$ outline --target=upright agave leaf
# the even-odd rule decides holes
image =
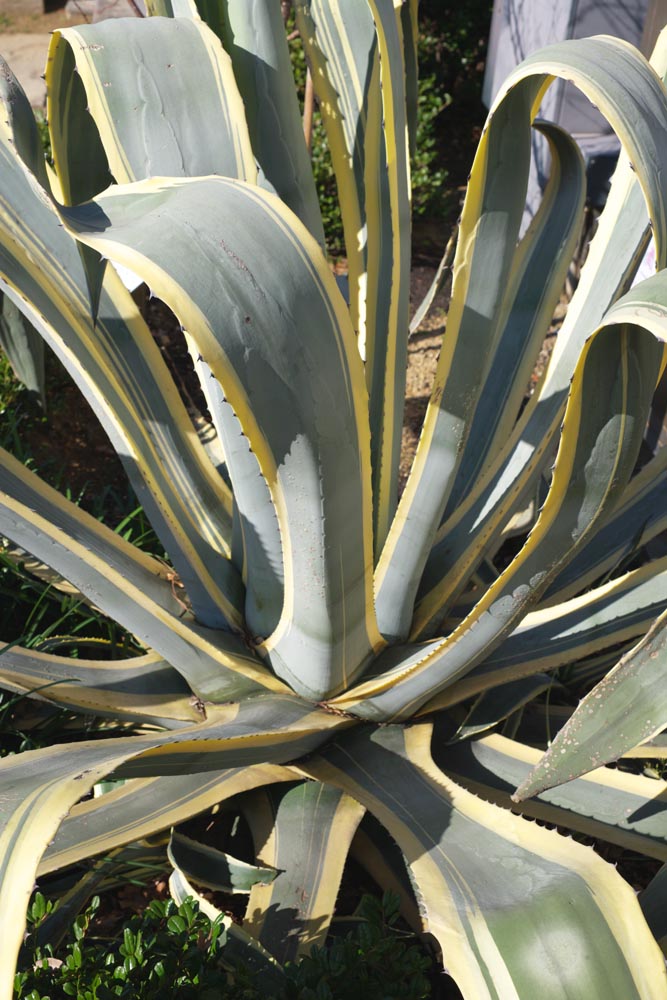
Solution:
[[[7,295],[0,294],[0,347],[6,354],[18,379],[44,403],[44,343],[39,334]],[[21,157],[29,166],[44,187],[47,183],[45,165],[40,139],[27,98],[15,77],[0,55],[0,100],[8,118],[8,125],[14,136]]]
[[[3,295],[0,301],[0,347],[8,357],[16,376],[44,407],[45,405],[44,342],[15,304],[8,296]]]
[[[331,4],[317,0],[313,3],[295,3],[295,13],[310,63],[329,141],[339,190],[349,269],[351,313],[366,366],[371,430],[373,483],[375,495],[375,548],[378,553],[389,528],[397,502],[397,482],[407,355],[410,240],[410,196],[406,99],[403,64],[401,23],[391,2],[361,4],[348,0]]]
[[[31,111],[9,69],[0,75],[0,291],[56,352],[90,402],[120,456],[171,563],[141,552],[66,500],[6,452],[0,452],[0,534],[134,635],[139,655],[106,664],[23,647],[10,635],[0,659],[0,682],[58,705],[139,724],[138,734],[42,748],[0,761],[0,1000],[9,1000],[24,927],[20,916],[36,877],[158,833],[212,807],[247,818],[257,863],[240,863],[225,843],[204,847],[179,830],[169,840],[175,898],[215,883],[250,895],[245,928],[226,927],[229,964],[250,963],[270,991],[284,983],[281,964],[326,937],[348,851],[379,880],[404,894],[403,913],[434,938],[466,999],[550,997],[667,998],[659,876],[642,899],[592,850],[528,821],[535,817],[666,860],[664,782],[596,766],[657,735],[667,723],[659,688],[667,604],[667,564],[642,547],[664,529],[665,456],[660,450],[638,471],[643,438],[667,358],[667,145],[667,40],[659,41],[652,68],[632,49],[610,38],[580,40],[533,55],[509,79],[485,126],[462,215],[446,336],[416,458],[400,502],[397,483],[408,325],[410,226],[409,148],[415,137],[417,0],[317,0],[293,5],[325,122],[340,194],[350,272],[349,308],[329,267],[276,3],[271,0],[148,0],[149,18],[64,29],[52,39],[46,76],[54,170],[47,176]],[[545,89],[556,76],[570,79],[600,106],[624,147],[609,198],[546,377],[523,411],[524,391],[576,243],[586,189],[581,154],[563,130],[534,120]],[[224,456],[224,477],[204,450],[152,337],[109,261],[129,267],[173,310],[181,324]],[[579,692],[603,676],[577,710],[558,704],[559,734],[546,756],[522,742],[540,693]],[[518,242],[532,127],[544,132],[552,150],[552,175],[535,222]],[[660,273],[624,297],[652,227]],[[125,782],[97,799],[84,796],[108,774]],[[77,886],[77,901],[95,884],[96,872]]]

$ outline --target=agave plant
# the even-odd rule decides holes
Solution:
[[[603,37],[557,45],[532,56],[512,74],[491,110],[476,154],[460,224],[446,332],[416,457],[399,500],[398,471],[409,324],[410,222],[409,152],[416,105],[417,0],[313,0],[294,3],[335,165],[350,267],[347,299],[329,267],[278,2],[271,0],[150,0],[150,17],[65,29],[52,38],[46,73],[53,166],[45,166],[32,113],[8,67],[0,77],[0,285],[67,367],[109,435],[169,557],[169,565],[138,550],[64,499],[5,452],[0,457],[0,532],[42,572],[51,571],[135,636],[145,653],[113,663],[66,658],[9,644],[0,658],[2,684],[73,709],[133,721],[134,735],[54,746],[2,760],[0,770],[0,998],[8,998],[34,876],[151,836],[214,806],[242,811],[253,835],[258,865],[244,865],[178,834],[171,842],[176,897],[189,891],[188,879],[250,891],[245,929],[229,927],[228,955],[278,982],[282,963],[325,939],[350,850],[385,885],[403,887],[407,913],[437,941],[446,968],[467,997],[667,997],[667,977],[655,935],[663,936],[662,876],[646,891],[645,918],[632,888],[589,848],[527,819],[534,816],[666,860],[667,820],[662,781],[599,766],[634,751],[659,756],[667,703],[660,675],[667,603],[667,564],[648,544],[665,528],[666,452],[641,449],[665,361],[667,329],[667,98],[660,76],[667,68],[664,40],[650,65],[625,43]],[[612,189],[545,377],[524,408],[525,388],[560,294],[581,221],[586,176],[576,143],[553,124],[533,124],[544,90],[559,76],[573,81],[605,114],[623,143]],[[108,260],[131,269],[175,312],[183,329],[221,448],[205,450],[140,313]],[[552,685],[557,669],[591,691],[578,708],[556,713],[561,731],[544,757],[520,709]],[[519,240],[533,127],[540,127],[551,147],[552,172],[539,213]],[[651,234],[659,269],[654,278],[628,290]],[[85,794],[108,775],[123,783],[96,799]]]

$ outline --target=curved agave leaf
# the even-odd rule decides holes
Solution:
[[[41,141],[33,111],[22,87],[6,61],[0,55],[0,102],[4,112],[3,131],[11,140],[17,155],[46,191],[48,184],[43,146]]]
[[[363,374],[348,317],[332,276],[317,245],[298,220],[272,194],[223,177],[194,180],[151,181],[111,190],[85,207],[63,210],[63,218],[80,240],[142,275],[179,317],[219,382],[239,420],[271,492],[281,530],[285,568],[285,597],[281,620],[263,647],[275,672],[300,693],[316,701],[347,686],[363,668],[370,654],[382,644],[375,625],[372,597],[372,540],[366,400]],[[196,278],[203,269],[212,276],[205,288]],[[295,335],[304,346],[301,352],[294,352]],[[273,263],[269,273],[263,266],[268,254]],[[262,269],[261,284],[254,276]]]
[[[667,860],[667,812],[664,807],[665,782],[619,770],[598,768],[587,776],[575,779],[557,788],[542,793],[534,799],[519,806],[522,814],[555,824],[660,860]],[[512,792],[525,778],[540,758],[540,751],[495,733],[475,741],[446,746],[434,741],[434,759],[448,775],[482,798],[508,808],[512,807]]]
[[[434,387],[425,419],[415,460],[376,571],[376,602],[379,626],[385,636],[399,641],[408,635],[416,592],[432,541],[451,491],[477,398],[489,366],[479,359],[493,359],[499,336],[500,305],[508,283],[511,253],[516,242],[524,203],[529,161],[529,116],[531,101],[525,87],[517,87],[500,107],[481,137],[460,224],[447,332],[436,373]]]
[[[406,728],[394,726],[356,732],[337,740],[303,766],[303,772],[341,788],[372,810],[396,841],[406,857],[416,885],[426,929],[435,935],[442,949],[444,962],[466,998],[514,998],[560,1000],[564,996],[665,997],[667,977],[662,956],[640,915],[634,891],[592,851],[475,797],[450,780],[434,765],[429,751],[433,726],[424,724]]]
[[[556,572],[594,530],[606,511],[611,508],[632,473],[643,435],[651,396],[661,370],[663,345],[640,327],[612,326],[603,328],[586,343],[572,384],[550,490],[538,519],[524,547],[468,615],[447,638],[417,645],[392,647],[377,659],[377,676],[332,701],[333,706],[370,718],[386,719],[405,718],[414,713],[425,701],[479,664],[533,607]]]
[[[25,932],[25,914],[34,882],[37,858],[53,835],[62,817],[80,796],[89,792],[97,781],[126,756],[116,747],[116,755],[107,752],[102,755],[102,763],[91,754],[87,755],[87,766],[74,769],[67,766],[56,769],[56,778],[45,762],[41,761],[38,774],[26,768],[26,754],[21,754],[8,760],[14,764],[14,774],[8,779],[6,769],[0,780],[7,782],[2,791],[9,787],[14,794],[4,794],[0,820],[0,857],[2,913],[0,917],[0,998],[10,1000],[14,994],[13,985],[16,962]],[[17,774],[16,763],[21,765]],[[85,770],[85,779],[80,773]]]
[[[519,801],[619,758],[623,753],[660,733],[667,724],[667,699],[664,693],[664,659],[667,636],[667,611],[642,639],[603,679],[582,701],[569,721],[558,734],[547,752],[516,791],[515,800]]]
[[[196,18],[192,24],[156,22],[134,34],[132,47],[122,46],[123,59],[113,55],[119,47],[116,21],[63,33],[51,44],[54,64],[64,49],[70,74],[52,72],[53,108],[63,104],[71,121],[69,90],[79,88],[86,94],[94,121],[86,114],[97,143],[101,135],[119,181],[128,182],[152,176],[188,176],[220,174],[254,182],[257,173],[232,64],[211,31]],[[238,424],[197,349],[185,335],[222,447],[235,453],[232,464],[235,510],[241,527],[242,554],[235,561],[250,588],[245,601],[245,620],[252,635],[263,637],[275,629],[283,606],[282,548],[275,513],[254,456],[239,434]],[[189,74],[197,74],[197,87],[206,86],[200,68],[203,62],[210,77],[205,101],[198,101],[193,117],[189,95],[193,91]],[[61,136],[54,134],[54,149],[61,144],[68,155],[75,155],[69,129]],[[268,29],[277,17],[285,46],[283,25],[277,6]],[[99,193],[106,183],[88,189],[87,198]],[[298,133],[301,138],[296,97],[292,92]],[[212,121],[216,123],[214,143],[209,140]],[[124,84],[129,77],[136,93]],[[171,122],[177,122],[177,131],[170,133]],[[315,191],[308,160],[310,183]],[[90,144],[84,134],[84,149]]]
[[[264,864],[281,870],[269,885],[255,885],[251,889],[244,927],[283,964],[309,952],[312,946],[323,946],[330,925],[350,844],[365,810],[359,803],[337,789],[314,782],[302,782],[294,787],[268,787],[255,793],[249,801],[239,803],[252,832],[257,857]]]
[[[200,619],[210,625],[224,626],[241,621],[242,586],[229,557],[231,498],[199,442],[160,353],[128,292],[112,270],[107,273],[96,326],[87,317],[87,279],[74,241],[67,235],[51,202],[15,154],[12,135],[0,124],[0,284],[47,340],[81,388],[114,443],[137,494],[176,567]]]
[[[113,179],[105,150],[88,109],[88,98],[76,64],[74,53],[58,31],[52,35],[47,58],[45,78],[47,87],[47,115],[54,173],[57,180],[57,190],[53,192],[60,201],[66,204],[75,204],[86,200],[108,187]]]
[[[375,321],[376,285],[379,260],[375,260],[367,242],[378,231],[377,239],[388,234],[386,212],[387,188],[381,167],[386,161],[381,125],[381,101],[376,34],[368,5],[349,0],[303,2],[298,0],[294,5],[296,22],[311,70],[336,175],[349,269],[350,307],[354,328],[358,335],[362,356],[366,356],[366,332],[381,323]],[[375,165],[368,175],[374,190],[366,190],[366,158]],[[367,225],[367,213],[375,208],[374,225]],[[379,241],[373,249],[376,256],[382,248]],[[386,304],[384,300],[382,316],[386,315]]]
[[[191,691],[179,673],[158,654],[152,653],[121,660],[88,660],[51,654],[14,645],[0,650],[0,684],[15,692],[30,694],[34,693],[52,703],[78,711],[117,718],[127,718],[175,729],[180,722],[184,724],[199,721],[201,716],[193,702]]]
[[[279,4],[258,0],[198,0],[197,6],[202,17],[222,40],[231,58],[238,87],[244,102],[249,133],[260,171],[257,183],[278,195],[301,220],[323,248],[325,239],[320,209],[309,155],[305,142],[283,20]]]
[[[127,44],[125,26],[116,19],[53,33],[47,64],[47,113],[54,161],[63,201],[69,205],[89,200],[108,186],[112,175],[120,184],[154,175],[201,175],[220,173],[255,181],[256,169],[239,94],[228,57],[212,32],[200,21],[149,19],[138,21],[132,33],[132,44]],[[96,318],[105,263],[98,253],[81,244],[80,251],[88,279],[93,317]],[[194,105],[188,96],[195,91],[200,95]]]
[[[418,628],[414,637],[426,636],[446,614],[448,607],[457,597],[487,551],[493,551],[514,511],[532,498],[538,479],[553,448],[560,425],[567,389],[564,385],[543,401],[546,382],[542,382],[540,391],[532,397],[506,445],[493,464],[460,506],[440,528],[424,569],[417,599]],[[604,298],[598,305],[598,295],[585,299],[590,305],[576,326],[576,335],[588,336],[613,298],[628,285],[645,248],[643,239],[648,230],[643,195],[633,172],[622,158],[611,189],[619,196],[608,199],[605,212],[615,211],[613,218],[603,213],[594,239],[602,239],[600,259],[590,254],[582,273]],[[572,364],[562,381],[570,377],[580,352],[580,342],[566,359]],[[630,258],[626,251],[628,246],[638,247]],[[567,315],[576,316],[571,303]]]
[[[558,736],[558,747],[551,748],[530,780],[526,781],[517,792],[517,797],[525,797],[537,790],[585,772],[593,767],[618,758],[625,751],[660,732],[667,721],[667,706],[660,701],[660,693],[663,688],[660,667],[666,618],[662,615],[651,630],[630,653],[626,655],[583,702],[566,728]],[[663,272],[643,282],[619,301],[609,314],[611,319],[638,318],[649,328],[659,332],[667,329],[667,307],[663,304],[667,282],[667,275]],[[590,742],[593,732],[597,733],[595,745]]]
[[[223,943],[224,949],[223,958],[230,970],[239,967],[252,973],[253,979],[267,995],[275,995],[285,982],[281,967],[261,945],[234,922],[232,918],[223,914],[191,885],[182,871],[177,867],[170,877],[169,884],[172,897],[179,905],[189,898],[193,898],[198,904],[200,911],[208,916],[211,921],[220,920],[224,929]]]
[[[379,205],[379,212],[388,214],[386,233],[382,231],[381,255],[390,250],[390,267],[377,271],[378,293],[388,297],[388,302],[366,329],[365,350],[371,431],[374,497],[375,553],[379,556],[394,516],[398,499],[398,474],[403,422],[409,328],[409,279],[411,258],[410,189],[409,145],[401,20],[393,0],[369,0],[368,4],[375,23],[382,107],[381,126],[386,160],[387,206]],[[372,242],[374,226],[369,225],[369,257],[378,253]],[[368,190],[370,180],[367,176],[364,182]],[[377,178],[377,169],[373,169],[372,176]],[[382,321],[386,308],[386,323]]]
[[[191,688],[199,697],[223,700],[261,689],[286,690],[233,633],[208,629],[184,617],[187,610],[177,596],[172,573],[167,565],[137,549],[47,485],[6,452],[0,450],[0,530],[22,548],[31,552],[71,582],[94,605],[118,621],[148,647],[157,650],[188,682]]]
[[[44,349],[42,339],[11,300],[0,291],[0,346],[7,356],[18,379],[33,393],[37,394],[44,407]],[[20,84],[4,59],[0,55],[0,103],[7,115],[6,128],[18,155],[26,166],[34,175],[43,188],[48,189],[43,149],[32,108]]]
[[[99,797],[82,801],[74,806],[47,847],[38,869],[39,876],[63,868],[100,853],[151,836],[168,829],[237,795],[268,784],[294,780],[294,773],[289,769],[275,765],[256,764],[227,770],[183,775],[167,775],[151,778],[133,779]]]
[[[461,221],[447,331],[414,464],[376,573],[378,623],[383,634],[405,638],[410,627],[415,596],[459,465],[479,397],[502,331],[502,309],[524,204],[529,160],[530,122],[552,77],[563,76],[573,81],[604,112],[622,141],[643,188],[655,228],[659,262],[663,262],[667,251],[666,212],[667,190],[662,173],[654,168],[667,157],[667,96],[653,72],[632,48],[609,38],[578,40],[574,45],[552,46],[528,60],[510,77],[490,112],[474,163]],[[434,552],[436,581],[427,568],[413,627],[413,636],[424,632],[475,568],[470,563],[459,573]],[[557,430],[574,363],[573,358],[563,385],[554,393]],[[554,435],[529,433],[530,453],[542,455]],[[507,488],[504,503],[516,505],[525,491]],[[601,315],[586,330],[587,337],[600,321]],[[583,334],[576,345],[581,350]]]
[[[32,395],[40,401],[43,409],[45,409],[44,341],[39,334],[23,315],[14,302],[0,291],[0,347],[7,357],[18,380],[22,382]]]
[[[623,565],[631,560],[641,548],[667,528],[667,449],[662,448],[633,478],[606,522],[556,578],[545,594],[543,604],[561,602],[583,591],[605,576],[617,575]]]
[[[144,751],[136,741],[135,746],[141,751],[115,770],[114,775],[121,778],[144,777],[174,773],[179,774],[261,763],[282,764],[310,753],[328,739],[333,729],[349,727],[350,721],[333,715],[309,704],[294,696],[269,694],[256,696],[240,703],[221,706],[206,705],[208,720],[195,727],[161,735],[159,739],[143,736],[133,737],[135,741],[144,740]]]
[[[39,858],[70,808],[111,770],[118,777],[135,777],[214,770],[263,762],[279,763],[308,754],[326,738],[329,730],[348,723],[291,697],[268,697],[209,710],[210,718],[204,723],[174,732],[142,735],[124,739],[89,741],[28,752],[0,761],[0,1000],[11,1000],[15,964],[26,922],[16,917],[26,909]]]
[[[608,647],[613,648],[644,633],[667,603],[667,563],[664,559],[647,565],[562,604],[540,609],[527,615],[516,630],[503,641],[481,664],[460,680],[451,685],[424,706],[420,712],[432,711],[456,704],[483,691],[491,691],[497,686],[531,676],[539,671],[565,667]],[[617,656],[608,666],[614,666]]]
[[[585,165],[577,143],[566,133],[548,123],[536,123],[536,127],[548,140],[551,163],[550,177],[539,208],[515,255],[503,301],[499,308],[502,327],[493,359],[472,420],[465,449],[449,499],[445,517],[455,510],[510,434],[521,408],[532,369],[560,296],[579,235],[586,193]]]
[[[110,19],[94,24],[62,29],[52,37],[47,68],[52,145],[55,167],[70,194],[67,205],[89,199],[108,186],[109,182],[90,184],[80,194],[70,172],[81,157],[80,142],[86,151],[96,128],[112,175],[119,184],[156,176],[204,176],[217,173],[253,182],[257,176],[242,103],[229,58],[215,34],[199,19],[145,18],[133,24],[130,45],[123,19]],[[86,119],[79,104],[72,107],[70,92],[76,85],[83,91],[90,116]],[[75,127],[80,141],[72,134]]]
[[[492,691],[482,692],[475,701],[457,730],[455,740],[463,740],[478,736],[493,728],[544,692],[561,686],[554,678],[542,673],[536,673],[528,677],[495,685]]]
[[[406,107],[400,16],[391,0],[373,0],[368,5],[352,0],[296,2],[296,19],[309,61],[326,129],[339,191],[349,270],[350,306],[362,356],[366,359],[366,377],[369,390],[374,499],[375,550],[379,552],[396,505],[398,461],[400,449],[407,352],[410,249],[410,191]]]
[[[624,108],[624,128],[610,116],[624,142],[629,127],[644,119],[634,152],[620,157],[608,198],[548,369],[539,391],[533,396],[504,448],[467,498],[439,530],[420,584],[419,637],[430,634],[488,549],[492,548],[514,510],[530,495],[558,433],[568,386],[585,340],[600,322],[606,309],[629,286],[645,250],[652,224],[658,249],[658,266],[662,266],[667,245],[664,227],[665,177],[658,167],[667,152],[665,91],[635,52],[616,39],[586,39],[575,42],[582,56],[592,58],[604,75],[613,66],[617,77],[615,85],[607,78],[601,87],[604,93],[592,99],[607,113],[610,95],[616,94]],[[542,61],[540,52],[517,68],[497,100],[526,72],[554,72],[555,67]],[[651,60],[659,76],[667,75],[667,35],[662,35]],[[547,49],[559,59],[564,51],[566,63],[572,47],[568,44]],[[607,59],[601,55],[608,44]],[[572,76],[580,84],[578,71]]]
[[[238,538],[238,552],[234,543],[233,534],[232,558],[239,569],[246,589],[244,615],[247,630],[254,637],[261,638],[271,634],[279,624],[284,602],[284,574],[282,542],[278,520],[269,489],[254,453],[231,406],[226,400],[222,388],[187,333],[186,341],[204,392],[209,412],[226,458],[226,462],[233,481],[235,525]]]
[[[167,852],[170,863],[189,879],[206,888],[233,893],[249,893],[257,883],[272,883],[279,874],[278,869],[271,867],[253,865],[235,858],[209,845],[205,845],[173,830],[170,838]]]

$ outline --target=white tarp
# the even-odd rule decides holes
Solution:
[[[483,92],[484,102],[489,106],[505,78],[514,67],[533,51],[553,42],[599,34],[608,34],[623,38],[639,47],[643,43],[647,16],[651,21],[663,14],[661,24],[667,20],[667,0],[495,0]],[[556,122],[576,138],[586,157],[616,153],[619,144],[603,117],[575,87],[559,81],[551,85],[541,108],[540,117]],[[533,143],[534,163],[529,184],[525,225],[537,207],[549,170],[546,142],[536,136]]]

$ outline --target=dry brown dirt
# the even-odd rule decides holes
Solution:
[[[86,18],[78,16],[66,17],[64,10],[64,3],[59,9],[51,10],[47,13],[36,13],[32,4],[25,4],[24,0],[0,0],[0,32],[6,34],[35,33],[47,33],[61,27],[84,23]]]

